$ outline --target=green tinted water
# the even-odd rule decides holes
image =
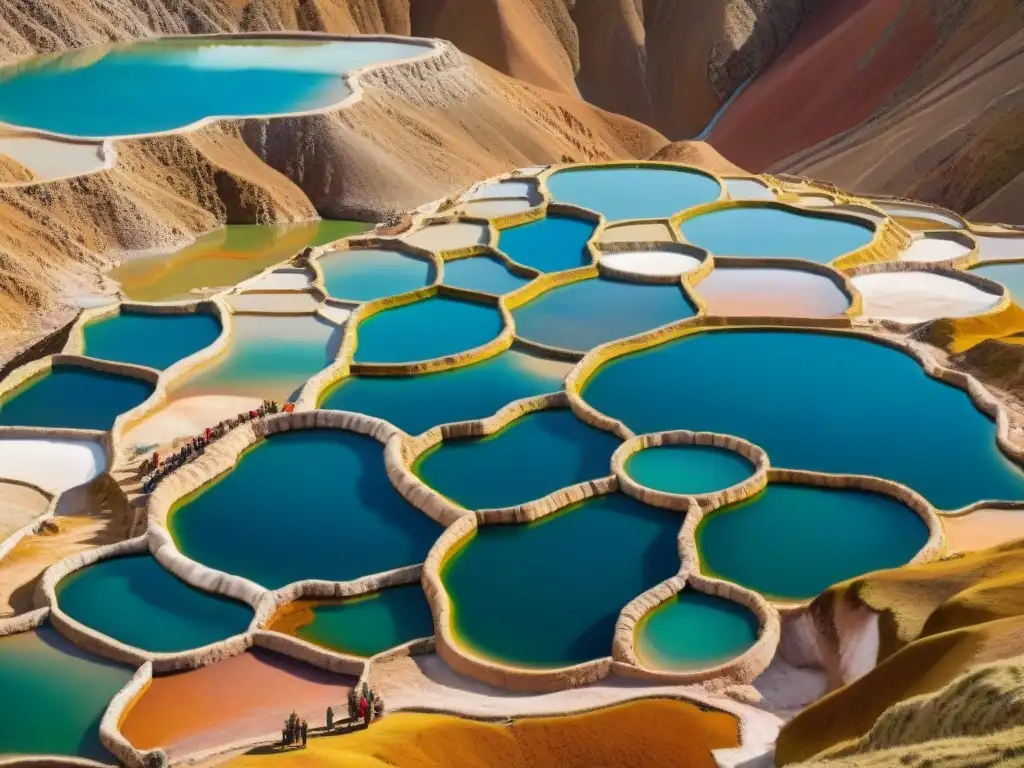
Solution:
[[[665,445],[641,450],[628,458],[625,464],[625,472],[639,484],[660,491],[679,494],[704,494],[726,489],[743,481],[754,473],[755,467],[746,459],[733,451],[711,446],[683,445]]]
[[[887,495],[850,490],[775,484],[752,499],[707,515],[698,526],[696,538],[703,572],[785,601],[811,598],[835,583],[872,571],[907,564],[925,544],[929,535],[926,525],[914,511]]]
[[[766,449],[773,466],[880,476],[908,484],[942,509],[959,508],[980,499],[1024,500],[1024,472],[997,450],[994,425],[962,391],[926,376],[914,359],[894,349],[852,336],[782,331],[712,329],[607,363],[585,384],[584,399],[601,412],[622,420],[637,434],[672,429],[718,432],[742,437]],[[636,396],[637,382],[643,382],[643,396]]]
[[[611,456],[620,443],[618,437],[590,426],[579,420],[567,408],[534,412],[518,419],[496,434],[481,439],[445,441],[423,456],[415,465],[414,471],[423,481],[442,494],[470,510],[512,506],[538,499],[567,486],[609,475]]]
[[[420,585],[417,583],[385,589],[373,594],[332,605],[318,605],[312,608],[313,621],[298,630],[297,634],[301,638],[336,651],[362,657],[369,657],[413,640],[432,636],[434,631],[430,608]]]
[[[555,272],[583,266],[591,261],[586,245],[596,228],[593,222],[566,216],[550,215],[542,219],[500,231],[498,249],[516,262],[543,272]]]
[[[274,435],[245,454],[231,473],[178,505],[170,518],[170,529],[181,552],[208,566],[252,580],[272,590],[302,579],[345,581],[394,568],[421,563],[441,530],[437,523],[402,499],[385,475],[382,444],[368,437],[338,430],[301,430]]]
[[[0,755],[21,754],[45,754],[78,756],[110,763],[116,762],[99,742],[99,723],[110,700],[131,679],[134,669],[88,655],[66,640],[47,624],[38,629],[0,638],[0,721]]]
[[[496,306],[436,296],[384,311],[360,322],[357,331],[357,346],[354,357],[355,362],[370,363],[401,363],[419,361],[450,355],[478,347],[497,337],[503,328],[502,318]]]
[[[399,250],[379,248],[365,248],[330,253],[318,259],[324,274],[324,283],[329,295],[336,298],[357,301],[367,301],[408,292],[426,286],[435,279],[433,267],[428,261],[416,258]]]
[[[203,313],[177,314],[142,314],[123,310],[118,313],[89,323],[84,328],[84,354],[92,357],[164,369],[212,344],[221,333],[220,323],[214,316]]]
[[[457,287],[497,295],[508,293],[530,282],[529,278],[521,277],[509,271],[503,263],[497,259],[485,256],[470,257],[444,262],[444,284]]]
[[[712,667],[730,661],[749,649],[757,640],[759,628],[757,617],[745,607],[726,599],[710,595],[687,588],[646,615],[636,629],[635,642],[636,653],[642,664],[657,669],[680,671]]]
[[[530,667],[554,667],[575,664],[610,655],[615,625],[621,609],[638,595],[679,571],[676,542],[682,516],[646,506],[628,497],[616,494],[584,501],[557,514],[529,524],[485,526],[477,531],[442,567],[442,579],[453,602],[453,629],[460,641],[476,653],[506,663]]]
[[[679,320],[694,316],[696,311],[679,286],[627,283],[601,278],[593,278],[553,288],[512,312],[517,334],[521,338],[555,347],[582,352],[614,339],[628,337]]]
[[[438,424],[484,418],[491,415],[505,405],[516,400],[560,390],[565,376],[573,364],[538,357],[513,348],[481,362],[444,372],[413,376],[377,377],[348,376],[321,398],[320,408],[355,411],[384,419],[411,434],[418,434]]]
[[[101,561],[76,572],[60,582],[57,590],[59,605],[65,613],[87,626],[121,642],[151,652],[177,652],[200,647],[246,631],[253,616],[249,606],[196,589],[182,582],[159,565],[151,555],[146,554]]]
[[[294,225],[230,225],[203,235],[192,244],[168,254],[131,258],[113,270],[109,277],[121,284],[121,290],[130,299],[136,301],[176,301],[196,298],[196,292],[208,294],[216,289],[234,285],[261,272],[267,268],[295,255],[307,247],[315,247],[365,231],[371,226],[363,222],[318,220]]]
[[[109,430],[117,416],[141,404],[153,392],[154,386],[148,382],[126,376],[67,365],[56,365],[49,371],[35,377],[0,399],[0,425]]]

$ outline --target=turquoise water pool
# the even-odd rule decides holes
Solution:
[[[593,278],[553,288],[513,311],[517,335],[521,338],[553,347],[582,352],[614,339],[627,337],[696,315],[695,309],[678,285],[656,285],[621,282],[603,278]]]
[[[996,448],[994,423],[980,412],[963,391],[926,376],[914,359],[894,349],[853,336],[768,330],[712,330],[689,336],[610,362],[593,375],[584,390],[584,398],[595,408],[626,423],[637,434],[670,429],[710,431],[743,437],[765,449],[773,466],[880,476],[908,484],[941,509],[955,509],[980,499],[1024,500],[1024,472]],[[643,382],[643,397],[635,397],[637,382]],[[884,386],[870,386],[869,382],[884,382]]]
[[[585,248],[596,227],[592,222],[567,216],[549,215],[543,219],[499,231],[498,249],[514,261],[542,272],[554,272],[576,268],[591,263],[590,252]]]
[[[416,461],[414,472],[427,484],[443,495],[470,510],[512,506],[538,499],[567,486],[609,475],[611,456],[621,441],[615,436],[590,426],[579,420],[567,409],[553,409],[531,413],[516,420],[496,434],[478,439],[445,441]]]
[[[429,605],[419,583],[389,588],[373,594],[333,604],[318,604],[310,609],[313,615],[312,621],[299,628],[296,633],[301,638],[336,651],[362,657],[369,657],[419,638],[431,637],[434,633],[433,621]]]
[[[1015,263],[995,264],[972,268],[970,272],[996,281],[1002,284],[1007,288],[1016,304],[1024,307],[1024,262]]]
[[[148,382],[126,376],[67,365],[55,365],[51,370],[33,378],[0,400],[0,425],[105,430],[110,429],[118,415],[128,411],[140,404],[152,394],[154,386]]]
[[[59,605],[65,613],[87,626],[125,644],[151,652],[177,652],[200,647],[246,631],[253,616],[249,606],[196,589],[184,583],[160,566],[152,556],[145,554],[102,561],[75,572],[60,582],[57,591]]]
[[[488,293],[494,295],[499,295],[511,292],[530,282],[530,278],[522,277],[511,272],[500,260],[486,256],[468,257],[445,262],[444,269],[444,283],[451,286]]]
[[[572,204],[603,214],[608,221],[637,218],[665,218],[685,209],[717,200],[722,192],[719,183],[710,176],[683,169],[620,166],[618,167],[574,169],[558,171],[547,178],[547,186],[555,201]]]
[[[504,325],[497,306],[453,299],[442,296],[435,296],[406,305],[380,312],[359,323],[354,361],[361,363],[405,363],[425,360],[470,350],[485,344],[499,335]]]
[[[118,313],[89,323],[84,328],[84,354],[92,357],[150,367],[162,370],[212,344],[221,333],[220,323],[214,316],[203,313],[177,314],[143,314],[122,310]]]
[[[462,643],[478,654],[518,666],[546,668],[575,664],[610,655],[615,625],[621,609],[638,595],[679,571],[676,542],[682,516],[646,506],[618,493],[586,500],[557,514],[529,524],[485,526],[477,531],[442,567],[442,578],[453,604],[453,630]]]
[[[754,474],[755,468],[747,459],[733,451],[711,446],[685,445],[666,445],[642,450],[627,458],[624,469],[626,473],[639,484],[660,491],[679,494],[703,494],[724,490],[745,480]]]
[[[565,376],[573,364],[539,357],[514,348],[475,364],[452,370],[416,376],[372,377],[349,376],[321,397],[320,408],[355,411],[384,419],[411,434],[418,434],[438,424],[483,418],[491,415],[505,405],[516,400],[560,390]]]
[[[422,562],[441,529],[438,524],[402,499],[384,473],[383,446],[372,438],[338,430],[303,430],[276,434],[246,453],[232,472],[174,508],[169,527],[181,552],[210,567],[248,578],[271,590],[302,579],[342,581]]]
[[[82,757],[112,764],[116,761],[99,742],[99,723],[110,700],[130,679],[135,670],[87,654],[65,639],[47,624],[37,629],[0,638],[0,715],[4,724],[0,731],[0,755],[64,755]]]
[[[324,283],[328,294],[335,298],[357,301],[367,301],[408,292],[426,286],[435,279],[433,266],[427,261],[416,258],[398,250],[379,248],[365,248],[330,253],[318,259],[324,274]]]
[[[844,254],[867,245],[874,237],[874,229],[869,222],[856,223],[845,219],[822,216],[800,211],[767,206],[757,207],[727,208],[703,214],[683,222],[680,228],[686,240],[717,255],[723,256],[803,259],[819,263],[827,263]]]
[[[736,658],[754,645],[758,637],[759,625],[756,616],[745,607],[729,600],[687,588],[648,614],[636,628],[635,647],[637,656],[643,665],[651,668],[674,671],[682,671],[713,667]]]
[[[335,361],[341,338],[340,328],[316,316],[233,315],[232,332],[227,352],[192,375],[170,393],[174,399],[215,394],[235,395],[284,401],[295,397],[308,378]]]
[[[410,43],[379,41],[220,37],[216,39],[169,39],[98,47],[38,58],[0,71],[0,120],[19,126],[81,137],[100,138],[159,132],[182,128],[208,117],[259,116],[318,109],[341,101],[352,92],[340,75],[368,65],[413,57],[430,49]]]
[[[808,486],[773,484],[752,499],[712,513],[702,520],[695,534],[703,572],[744,586],[780,600],[809,599],[836,583],[876,570],[906,565],[928,541],[927,525],[915,512],[887,495],[844,489],[827,489]]]

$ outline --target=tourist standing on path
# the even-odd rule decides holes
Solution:
[[[329,731],[333,729],[333,711],[332,707],[328,706],[326,713],[326,722],[327,730]]]
[[[305,748],[307,744],[308,726],[308,722],[305,720],[303,720],[301,726],[301,739],[302,747]]]

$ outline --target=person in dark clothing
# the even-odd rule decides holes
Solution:
[[[301,724],[301,743],[303,748],[305,748],[307,743],[308,729],[308,722],[304,719]]]

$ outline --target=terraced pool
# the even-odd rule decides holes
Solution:
[[[586,247],[595,230],[595,224],[589,221],[568,216],[550,214],[544,218],[525,224],[503,230],[499,233],[498,248],[515,262],[542,272],[552,272],[572,269],[590,263],[591,259]]]
[[[772,598],[785,601],[809,599],[835,583],[876,570],[907,564],[928,541],[927,525],[915,512],[887,495],[854,490],[771,484],[753,499],[711,513],[699,523],[696,538],[703,572],[747,587]]]
[[[766,449],[773,466],[873,475],[900,481],[921,493],[939,508],[955,509],[981,499],[1024,500],[1024,472],[996,448],[994,423],[977,409],[964,392],[927,376],[913,358],[894,349],[853,336],[778,330],[709,330],[614,360],[598,370],[585,385],[584,398],[597,409],[622,421],[637,434],[670,429],[720,432],[744,438]],[[644,382],[643,397],[630,396],[638,382]],[[885,387],[864,388],[867,381],[886,381]]]
[[[759,626],[756,616],[745,607],[729,600],[687,588],[647,614],[636,629],[635,646],[638,659],[646,666],[656,669],[674,671],[688,671],[716,666],[732,660],[753,646],[758,637]]]
[[[429,261],[417,258],[396,249],[374,248],[364,248],[329,253],[320,258],[319,262],[324,274],[324,283],[328,294],[335,298],[357,301],[367,301],[398,294],[424,287],[434,280],[434,269]]]
[[[995,264],[978,266],[971,269],[971,273],[980,275],[999,282],[1007,288],[1016,304],[1024,306],[1024,262]]]
[[[339,430],[306,430],[275,435],[245,453],[232,472],[180,503],[171,514],[169,528],[179,548],[186,555],[210,567],[247,578],[272,590],[306,578],[342,581],[422,562],[441,529],[438,524],[403,500],[385,475],[382,445],[371,438]],[[302,510],[302,516],[282,515],[282,510]]]
[[[567,666],[610,655],[615,625],[620,609],[645,590],[676,573],[680,565],[675,541],[683,519],[678,515],[646,506],[626,496],[615,494],[588,500],[530,524],[485,526],[477,531],[444,564],[441,575],[453,605],[453,630],[460,642],[477,655],[518,666],[540,668]]]
[[[384,419],[411,434],[418,434],[438,424],[485,418],[512,401],[560,390],[565,376],[573,364],[532,355],[514,346],[508,350],[478,363],[448,371],[412,376],[348,376],[321,398],[320,408],[356,411]]]
[[[190,587],[163,568],[149,553],[102,561],[75,572],[60,582],[57,591],[59,605],[65,613],[85,625],[125,644],[150,652],[178,652],[207,645],[246,631],[254,614],[249,606]]]
[[[501,295],[515,290],[530,282],[530,278],[521,276],[512,272],[498,259],[486,256],[478,256],[447,261],[444,266],[444,284],[452,286],[497,295]]]
[[[263,116],[318,109],[340,102],[352,92],[344,75],[361,67],[415,57],[431,50],[426,45],[395,41],[326,40],[269,36],[265,38],[172,38],[83,49],[37,58],[26,64],[6,68],[0,75],[0,120],[22,127],[80,137],[101,138],[162,132],[185,127],[209,117]]]
[[[215,316],[200,312],[181,314],[149,314],[123,310],[89,323],[84,328],[84,354],[92,357],[162,369],[166,368],[212,344],[221,333],[221,326]]]
[[[550,289],[513,312],[517,337],[547,346],[579,352],[583,352],[608,341],[633,335],[696,315],[696,310],[678,285],[659,285],[624,282],[598,277],[575,282]]]
[[[374,593],[340,601],[300,601],[288,607],[283,615],[275,619],[270,629],[292,635],[337,652],[363,657],[369,657],[414,640],[432,636],[434,632],[432,615],[421,586],[416,583],[388,588]]]
[[[70,365],[61,364],[32,378],[0,399],[0,426],[20,426],[106,430],[110,429],[118,415],[127,412],[147,399],[154,390],[153,384],[132,377]]]
[[[823,275],[795,269],[717,267],[694,287],[694,293],[704,301],[709,315],[732,316],[821,318],[841,315],[850,307],[850,299],[834,281]]]
[[[676,494],[706,494],[726,489],[745,480],[754,474],[755,468],[747,459],[733,451],[712,446],[694,445],[662,445],[641,450],[628,458],[624,467],[625,473],[636,482],[651,489]]]
[[[443,495],[469,509],[509,507],[535,500],[568,486],[609,475],[611,456],[620,443],[619,438],[583,423],[569,409],[553,409],[534,412],[521,417],[490,437],[467,440],[446,440],[422,456],[414,467],[415,473],[427,484]],[[510,472],[517,478],[509,482]]]
[[[713,177],[691,170],[650,166],[612,166],[558,171],[547,178],[547,186],[556,201],[575,205],[603,214],[608,221],[636,218],[667,218],[682,210],[718,199],[721,193],[721,186]]]

